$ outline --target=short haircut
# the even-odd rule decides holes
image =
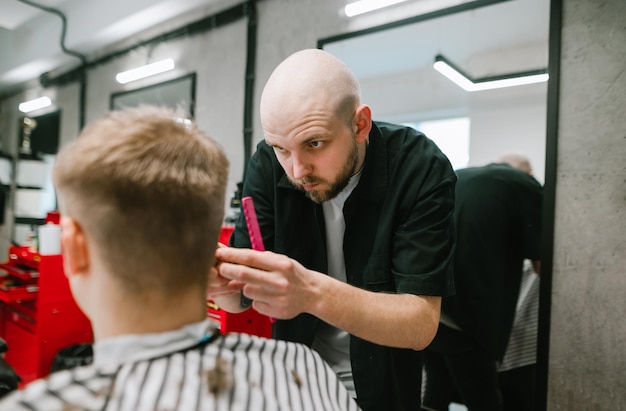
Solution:
[[[214,261],[214,253],[224,215],[225,188],[227,180],[229,163],[221,147],[189,120],[184,120],[168,109],[144,106],[112,112],[85,128],[75,140],[59,152],[54,169],[54,181],[58,194],[61,213],[73,218],[80,223],[94,247],[90,251],[97,253],[108,272],[115,276],[129,292],[155,291],[175,294],[191,287],[206,286],[209,268]]]

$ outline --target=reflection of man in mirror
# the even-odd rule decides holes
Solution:
[[[443,299],[440,327],[434,340],[425,352],[426,379],[423,408],[427,410],[447,410],[450,402],[462,402],[471,410],[503,410],[503,404],[498,380],[497,365],[503,359],[513,324],[520,287],[524,259],[539,260],[542,193],[541,185],[532,177],[529,163],[522,161],[512,166],[507,162],[458,170],[454,216],[457,229],[457,245],[454,262],[455,295]]]
[[[265,246],[274,253],[224,247],[217,250],[221,277],[215,280],[209,294],[221,307],[231,311],[241,311],[239,290],[254,301],[253,308],[278,320],[274,325],[274,337],[302,342],[315,348],[332,366],[365,410],[416,410],[420,407],[421,352],[432,340],[438,325],[441,297],[452,292],[451,273],[454,235],[452,218],[455,175],[449,162],[433,142],[412,128],[373,121],[370,108],[360,102],[360,87],[354,75],[344,63],[323,50],[305,50],[293,54],[277,67],[266,84],[261,100],[261,117],[265,138],[250,161],[245,178],[242,196],[253,196]],[[230,242],[233,247],[251,247],[244,219],[240,217]]]

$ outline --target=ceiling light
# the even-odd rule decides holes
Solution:
[[[407,0],[360,0],[346,5],[344,9],[346,16],[351,17],[389,6],[406,1]]]
[[[116,79],[119,83],[124,84],[147,77],[161,73],[171,70],[175,68],[174,61],[170,58],[133,69],[127,71],[121,72],[116,75]]]
[[[544,73],[530,74],[495,80],[476,82],[472,91],[478,91],[501,88],[538,83],[547,81],[549,77],[548,73]]]
[[[20,103],[18,107],[20,111],[26,113],[47,107],[51,106],[52,102],[50,98],[46,96]]]
[[[460,87],[469,92],[486,90],[523,85],[548,81],[549,77],[547,70],[543,69],[515,73],[475,79],[470,76],[441,55],[436,55],[433,67],[438,71]]]

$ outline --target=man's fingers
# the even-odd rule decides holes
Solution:
[[[228,280],[235,281],[241,284],[263,284],[267,283],[269,274],[265,271],[243,265],[238,264],[224,263],[224,262],[220,264],[220,275]]]
[[[220,284],[215,284],[209,285],[207,289],[208,294],[211,298],[216,297],[225,296],[239,293],[245,284],[241,282],[220,277]]]
[[[207,296],[211,299],[233,295],[239,293],[239,290],[229,290],[231,289],[226,290],[219,288],[221,289],[216,290],[209,287],[207,294]]]
[[[252,267],[265,271],[272,271],[275,267],[277,262],[282,257],[268,251],[258,251],[249,249],[226,247],[216,249],[216,256],[220,261]]]

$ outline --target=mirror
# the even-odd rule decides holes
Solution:
[[[545,409],[547,397],[547,328],[549,324],[549,288],[551,284],[551,264],[554,182],[556,102],[558,97],[557,64],[559,50],[558,35],[550,33],[550,7],[560,11],[560,2],[540,0],[506,0],[502,1],[478,1],[372,28],[318,40],[318,46],[340,58],[354,71],[362,86],[362,102],[371,106],[374,119],[412,125],[436,142],[449,157],[455,168],[484,165],[495,161],[503,154],[516,152],[529,156],[537,180],[545,185],[544,198],[544,267],[542,271],[537,359],[536,409]],[[473,79],[494,78],[518,73],[548,69],[550,59],[552,78],[547,82],[483,91],[465,91],[432,67],[437,56],[443,56]],[[555,13],[555,32],[560,29],[560,19]]]
[[[509,152],[522,152],[530,158],[537,178],[543,184],[545,161],[547,82],[493,90],[466,92],[433,68],[436,56],[442,55],[474,78],[494,77],[540,69],[548,67],[549,2],[542,0],[517,0],[499,2],[479,7],[454,7],[371,29],[319,40],[319,46],[340,58],[349,65],[361,82],[363,102],[371,106],[374,119],[415,125],[423,131],[432,129],[427,135],[437,142],[454,164],[457,157],[459,166],[484,165]],[[467,142],[439,143],[446,138],[439,129],[444,130],[449,119],[465,119],[461,127],[467,128]],[[461,153],[452,153],[440,144],[463,145]]]
[[[192,119],[194,118],[196,79],[196,73],[191,73],[181,77],[155,84],[135,89],[113,93],[111,96],[110,105],[111,110],[117,110],[126,107],[134,107],[144,104],[166,107],[175,110],[180,110]]]

